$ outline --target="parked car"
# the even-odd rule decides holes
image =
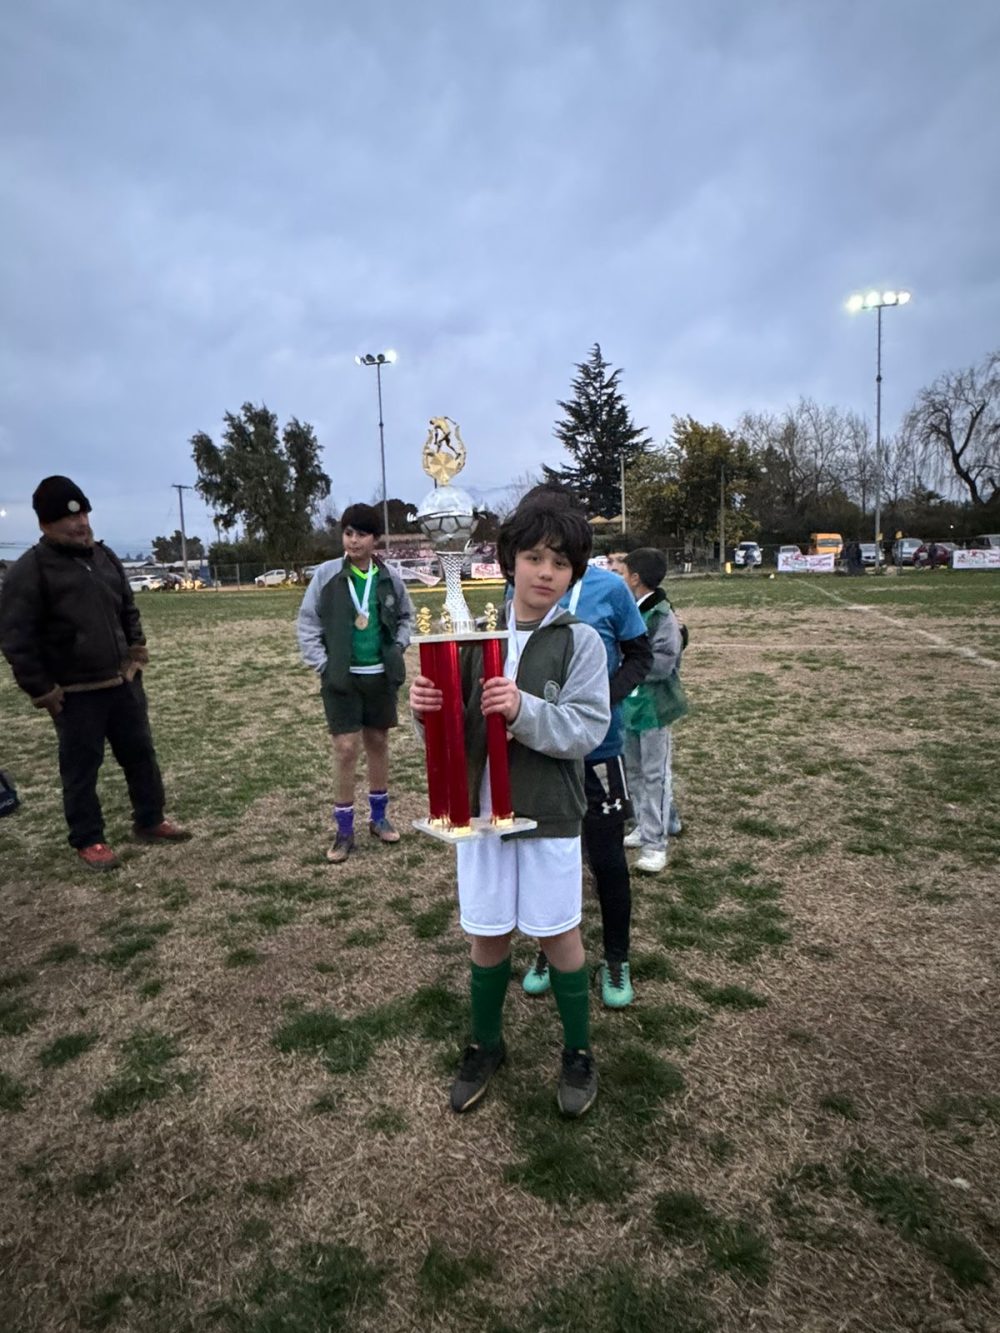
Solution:
[[[877,543],[873,542],[858,542],[860,550],[862,564],[867,567],[874,567],[878,564],[877,549]]]
[[[130,589],[134,592],[154,590],[162,588],[164,585],[163,579],[157,575],[147,574],[131,575],[128,580]]]
[[[924,544],[923,539],[912,537],[897,539],[893,544],[893,560],[896,565],[912,565],[915,552]]]
[[[841,534],[817,532],[810,534],[809,554],[824,554],[833,553],[835,560],[841,557],[843,549],[843,539]]]
[[[784,544],[779,547],[775,558],[776,564],[780,564],[781,558],[789,556],[798,557],[802,554],[800,546],[791,544]]]
[[[298,582],[299,577],[296,571],[287,571],[283,569],[275,569],[267,571],[253,580],[256,585],[262,587],[278,586],[282,584]]]
[[[933,567],[949,566],[952,552],[956,549],[956,544],[948,541],[940,541],[935,543],[924,543],[914,552],[912,564],[916,567],[925,567],[930,566],[930,548],[932,544],[936,547],[933,563]]]
[[[754,541],[742,541],[736,546],[734,554],[734,564],[739,567],[747,569],[762,565],[763,559],[761,549],[758,543]]]
[[[973,537],[968,543],[968,548],[973,550],[980,549],[989,549],[1000,548],[1000,534],[983,534]]]

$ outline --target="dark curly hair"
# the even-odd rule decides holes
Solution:
[[[593,533],[582,509],[571,507],[571,502],[552,493],[540,494],[537,489],[535,494],[527,496],[500,528],[497,543],[497,558],[506,579],[513,581],[516,555],[521,551],[530,550],[541,543],[566,556],[571,566],[573,583],[577,582],[585,573],[592,549]]]

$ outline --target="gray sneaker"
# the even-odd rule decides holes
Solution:
[[[389,819],[384,817],[382,819],[369,821],[369,831],[372,836],[387,844],[393,844],[400,841],[400,835]]]
[[[344,836],[338,832],[332,845],[325,854],[329,863],[337,864],[345,862],[355,849],[355,843],[354,834]]]
[[[467,1111],[477,1104],[484,1095],[491,1077],[503,1063],[506,1057],[505,1044],[501,1041],[498,1047],[489,1049],[473,1044],[466,1048],[462,1056],[457,1074],[452,1086],[450,1096],[451,1108],[457,1113]]]
[[[557,1092],[557,1100],[561,1113],[568,1118],[579,1118],[591,1107],[596,1099],[598,1090],[598,1074],[592,1053],[588,1050],[571,1050],[565,1047],[562,1054],[562,1065]]]

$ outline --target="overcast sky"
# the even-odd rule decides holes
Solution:
[[[97,533],[125,553],[178,526],[175,483],[196,481],[188,440],[197,429],[218,436],[223,414],[249,399],[316,426],[336,507],[380,492],[375,373],[355,366],[354,353],[396,348],[400,359],[383,377],[389,494],[417,502],[430,486],[419,459],[429,416],[448,414],[460,423],[470,459],[459,482],[487,497],[539,462],[565,461],[551,429],[577,363],[596,340],[617,367],[636,420],[662,441],[676,413],[733,425],[742,409],[780,408],[801,394],[871,414],[874,395],[874,316],[847,316],[844,299],[866,285],[910,286],[913,304],[885,314],[884,421],[890,431],[921,385],[1000,346],[1000,6],[993,0],[684,0],[385,0],[376,6],[303,0],[33,0],[0,9],[0,508],[0,543],[35,539],[30,493],[44,474],[69,473],[91,497]],[[189,493],[187,532],[212,537],[204,505]]]

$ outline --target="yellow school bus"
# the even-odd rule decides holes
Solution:
[[[840,556],[843,545],[843,539],[840,533],[811,533],[810,537],[809,554],[814,555],[832,553],[836,558]]]

